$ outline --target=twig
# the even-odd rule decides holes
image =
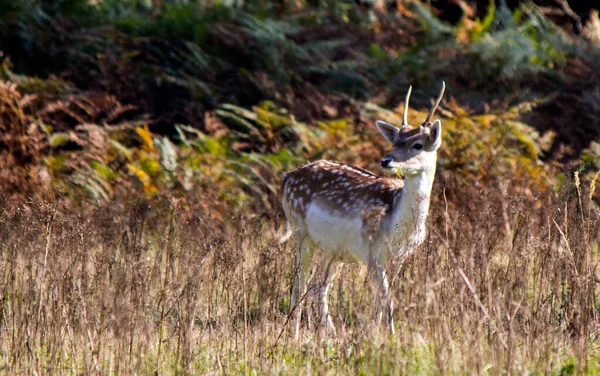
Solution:
[[[93,363],[95,372],[97,375],[100,371],[96,352],[94,346],[94,340],[90,330],[89,322],[87,318],[87,315],[85,301],[82,290],[81,280],[79,279],[76,286],[79,297],[81,301],[81,315],[83,323],[85,326],[86,333],[89,345],[91,356]]]
[[[44,282],[47,266],[47,260],[50,247],[51,243],[51,237],[59,200],[56,199],[50,215],[50,218],[46,225],[45,234],[46,235],[45,242],[45,247],[44,260],[41,274],[40,279],[38,311],[36,326],[39,326],[41,315],[42,307]]]
[[[493,330],[497,333],[501,343],[506,350],[508,347],[502,336],[501,332],[499,330],[493,322],[487,310],[481,301],[476,291],[472,285],[464,272],[461,267],[457,267],[458,271],[470,291],[473,295],[474,299],[476,303],[482,311],[488,321],[492,327]]]
[[[570,17],[574,21],[575,25],[574,25],[576,33],[579,34],[581,33],[583,29],[582,25],[581,18],[578,14],[573,11],[566,0],[556,0],[556,1],[561,7],[565,14]]]

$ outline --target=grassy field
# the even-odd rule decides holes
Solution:
[[[428,240],[404,266],[392,265],[392,292],[397,305],[397,334],[393,336],[375,324],[374,297],[363,265],[346,265],[332,292],[331,312],[339,333],[337,337],[324,334],[318,326],[305,321],[299,341],[295,341],[290,318],[289,296],[294,270],[293,248],[278,245],[281,222],[236,214],[220,229],[209,213],[179,206],[177,200],[163,198],[124,205],[107,204],[71,210],[58,198],[48,202],[18,206],[4,205],[0,216],[2,243],[0,284],[2,295],[0,352],[3,372],[45,374],[116,373],[271,374],[415,374],[516,373],[563,374],[600,372],[595,271],[598,261],[596,237],[598,224],[576,205],[551,205],[532,211],[529,202],[496,189],[474,195],[468,204],[453,207],[438,199],[432,207]],[[312,286],[320,284],[318,261]],[[314,289],[309,289],[308,302],[316,300]]]
[[[600,374],[598,274],[600,215],[600,127],[600,53],[596,12],[579,20],[582,30],[577,32],[553,9],[526,3],[509,9],[502,1],[482,8],[466,0],[461,19],[449,24],[436,4],[400,1],[387,8],[369,8],[352,1],[248,1],[244,2],[69,0],[56,1],[0,1],[0,374],[458,374]],[[295,272],[294,242],[278,243],[284,229],[279,190],[281,173],[318,158],[336,159],[375,171],[387,147],[372,123],[378,118],[399,125],[407,87],[413,85],[409,124],[422,122],[443,78],[447,84],[446,96],[438,111],[443,133],[425,243],[402,265],[389,264],[397,334],[377,325],[376,299],[364,265],[346,264],[330,293],[330,311],[338,333],[334,338],[319,327],[318,292],[328,260],[315,257],[300,338],[295,340],[289,296]]]

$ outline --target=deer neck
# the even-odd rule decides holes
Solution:
[[[434,163],[419,173],[405,177],[402,192],[398,197],[398,202],[395,202],[391,220],[394,242],[400,248],[399,253],[405,253],[410,251],[421,243],[425,238],[425,223],[429,209],[430,199],[436,168],[435,160]]]

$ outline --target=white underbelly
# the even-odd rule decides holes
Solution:
[[[308,208],[306,216],[306,224],[309,235],[316,245],[326,252],[334,254],[339,252],[339,256],[343,258],[346,262],[353,260],[368,263],[369,251],[367,243],[363,237],[362,224],[362,219],[359,215],[352,218],[348,218],[338,215],[334,212],[313,202]]]

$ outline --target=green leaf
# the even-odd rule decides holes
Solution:
[[[71,139],[69,134],[65,132],[59,132],[52,134],[49,138],[49,145],[52,147],[57,148],[68,143]]]
[[[118,177],[118,173],[117,173],[107,166],[93,159],[90,163],[90,167],[104,180],[109,180]]]

